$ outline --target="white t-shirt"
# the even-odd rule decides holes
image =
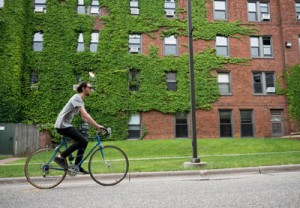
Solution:
[[[58,116],[54,127],[58,129],[64,129],[62,128],[72,127],[72,125],[71,123],[74,116],[75,115],[79,113],[79,107],[85,106],[84,105],[84,103],[82,99],[79,94],[75,94],[75,95],[70,98],[70,99],[59,114]]]

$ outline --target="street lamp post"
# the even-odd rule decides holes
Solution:
[[[191,0],[188,0],[187,10],[188,18],[188,32],[189,52],[189,56],[190,76],[190,94],[191,110],[191,114],[192,138],[192,145],[193,153],[191,163],[200,163],[200,160],[197,155],[197,139],[196,122],[195,103],[195,91],[194,76],[194,72],[193,43],[193,37],[192,32],[193,34],[192,19]]]

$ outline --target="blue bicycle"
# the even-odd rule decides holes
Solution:
[[[61,143],[55,148],[51,148],[51,147],[38,150],[28,157],[25,163],[24,171],[28,182],[37,188],[46,189],[54,188],[62,182],[68,173],[71,176],[76,176],[79,172],[79,166],[90,156],[88,164],[88,168],[90,175],[95,182],[101,185],[108,186],[116,185],[126,177],[129,168],[129,164],[127,156],[123,150],[115,146],[104,146],[101,142],[99,133],[101,133],[101,137],[108,137],[111,133],[110,127],[101,131],[96,133],[95,139],[97,141],[95,145],[86,155],[78,165],[73,164],[74,157],[71,155],[68,156],[68,169],[65,170],[55,163],[54,158],[62,151],[59,149],[68,147],[68,138],[63,138]]]

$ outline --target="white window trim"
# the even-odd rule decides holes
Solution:
[[[227,0],[214,0],[213,6],[214,8],[214,20],[228,20],[227,5]],[[225,19],[220,19],[215,17],[215,12],[218,11],[224,11],[225,13]],[[217,4],[215,3],[217,2],[224,2],[225,8],[218,8]]]
[[[231,77],[231,73],[229,72],[225,72],[219,71],[221,72],[217,72],[217,82],[219,87],[219,84],[228,84],[229,88],[229,92],[221,92],[219,89],[220,94],[223,95],[232,95],[232,88]],[[221,77],[218,75],[227,75],[227,79],[229,80],[223,81],[225,80],[220,80]]]
[[[270,6],[270,2],[266,2],[257,0],[258,1],[248,1],[247,7],[248,7],[247,11],[249,15],[249,12],[255,12],[256,14],[256,19],[257,19],[256,21],[250,20],[248,18],[248,21],[254,22],[258,22],[267,21],[267,22],[271,21],[271,15]],[[267,4],[268,6],[268,12],[266,13],[262,12],[261,9],[261,5],[259,4]],[[251,3],[255,4],[255,10],[250,10],[249,5]],[[263,16],[263,14],[269,15],[268,18],[269,19],[264,19]]]
[[[4,6],[4,0],[0,0],[0,8],[3,8]]]
[[[164,55],[167,56],[169,55],[178,56],[178,43],[177,36],[176,38],[173,34],[172,36],[166,37],[164,38]],[[177,53],[173,54],[170,54],[166,55],[166,51],[165,48],[168,46],[176,46],[176,50],[175,52]]]
[[[251,58],[274,58],[274,54],[273,45],[272,37],[270,36],[250,36],[250,52]],[[266,56],[264,53],[264,46],[269,46],[267,45],[263,45],[263,38],[267,38],[266,37],[270,38],[270,42],[271,44],[270,46],[271,56]],[[252,47],[253,49],[254,47],[259,49],[259,56],[252,56],[251,51]],[[252,45],[254,38],[257,39],[258,39],[258,46],[254,45]]]
[[[226,47],[227,55],[225,55],[225,57],[229,57],[229,38],[225,36],[216,36],[216,50],[218,46],[219,47]],[[218,54],[216,55],[222,56],[224,56],[220,54],[220,55]]]
[[[276,95],[276,93],[274,92],[267,92],[266,74],[267,73],[273,73],[273,80],[274,88],[276,91],[276,86],[275,79],[276,81],[275,72],[269,71],[271,72],[263,71],[254,71],[252,74],[252,79],[253,85],[252,83],[253,89],[253,94],[256,95]],[[261,79],[262,83],[261,81],[262,87],[262,93],[259,93],[255,92],[254,79],[254,74],[257,73],[261,73]]]

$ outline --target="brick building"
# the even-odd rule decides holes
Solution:
[[[26,1],[20,0],[10,1],[0,0],[0,47],[1,79],[6,80],[0,82],[1,89],[0,98],[5,101],[0,110],[0,120],[7,122],[16,122],[27,121],[39,123],[53,122],[69,94],[75,93],[70,89],[80,80],[88,79],[89,70],[96,72],[99,90],[91,102],[98,103],[89,109],[99,119],[107,117],[107,125],[113,125],[119,137],[156,139],[189,138],[191,129],[189,110],[189,88],[188,67],[185,61],[189,51],[188,44],[186,17],[187,0],[159,0],[155,1],[151,0],[68,0],[38,0]],[[276,94],[276,89],[286,84],[280,78],[285,69],[300,63],[300,0],[192,0],[193,7],[198,13],[193,13],[198,22],[198,37],[193,42],[194,54],[199,54],[209,49],[215,49],[212,56],[242,59],[249,59],[245,64],[226,63],[223,68],[215,67],[211,73],[217,81],[213,80],[213,87],[220,95],[217,100],[213,98],[206,103],[213,102],[211,110],[197,110],[197,138],[245,137],[278,137],[289,134],[298,127],[290,120],[288,113],[288,102],[286,96]],[[205,17],[206,30],[211,26],[240,22],[226,37],[226,30],[220,35],[214,31],[206,38],[199,38],[199,26]],[[159,63],[157,56],[163,60],[171,60],[163,67],[156,67],[156,73],[148,73],[154,64]],[[234,32],[238,28],[252,27],[257,29],[255,33]],[[169,63],[179,63],[175,60],[182,60],[180,66],[169,69]],[[151,48],[158,49],[154,57],[151,53]],[[141,81],[137,79],[139,72],[144,73]],[[198,89],[206,87],[196,82]],[[21,95],[25,101],[21,103]],[[11,91],[11,85],[16,87]],[[11,63],[18,63],[13,65],[11,70]],[[197,19],[198,14],[202,19]]]
[[[207,44],[216,47],[216,51],[221,55],[244,58],[251,58],[250,64],[245,66],[237,65],[228,65],[222,70],[214,71],[218,78],[218,83],[221,95],[218,101],[213,104],[212,111],[197,110],[196,114],[197,122],[197,138],[239,137],[273,137],[286,135],[294,130],[288,115],[288,105],[286,97],[281,95],[276,95],[276,81],[287,66],[292,66],[300,63],[300,1],[290,0],[215,0],[206,2],[208,12],[207,17],[209,21],[221,20],[230,22],[240,20],[244,23],[251,23],[258,28],[257,34],[250,36],[243,36],[239,39],[228,37],[217,37],[215,41],[194,41],[194,52],[203,50]],[[147,125],[147,139],[158,138],[173,138],[188,137],[190,130],[189,114],[165,114],[154,111],[140,113],[131,124]],[[187,37],[178,37],[178,55],[189,52],[187,48],[182,46],[188,43]],[[153,41],[145,36],[142,40],[142,49],[147,47]],[[179,0],[177,7],[186,9],[187,1]],[[160,50],[160,56],[164,55],[163,46]],[[156,42],[155,45],[163,45],[163,43]],[[177,18],[183,18],[179,14]]]

